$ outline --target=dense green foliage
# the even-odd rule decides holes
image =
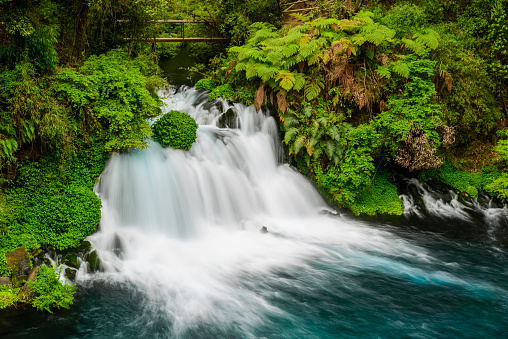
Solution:
[[[156,86],[161,84],[156,77],[150,77],[151,70],[149,63],[141,58],[130,60],[120,51],[114,50],[97,57],[93,56],[89,58],[79,70],[63,69],[57,74],[58,84],[57,90],[71,104],[78,121],[96,121],[101,124],[106,142],[106,150],[120,150],[131,147],[145,148],[144,141],[151,136],[151,129],[146,119],[156,116],[160,113],[158,107],[159,101],[154,91]]]
[[[108,154],[104,151],[102,143],[97,143],[62,162],[58,157],[45,157],[37,161],[26,161],[19,164],[19,173],[13,184],[7,188],[2,196],[5,201],[5,207],[0,219],[0,254],[3,259],[5,254],[23,245],[28,250],[37,248],[41,245],[50,245],[60,249],[78,246],[81,240],[93,232],[99,223],[101,203],[98,197],[93,193],[93,187],[103,168]],[[0,275],[5,268],[0,264]]]
[[[171,147],[177,149],[189,150],[196,139],[197,122],[188,114],[177,111],[170,111],[157,120],[153,125],[153,138],[164,147]]]
[[[34,281],[30,281],[26,284],[30,287],[30,292],[29,292],[32,305],[39,310],[45,310],[52,313],[51,308],[69,308],[73,303],[73,295],[75,292],[76,288],[72,285],[63,284],[59,279],[59,272],[53,268],[44,265],[40,267]]]
[[[19,288],[15,288],[11,286],[0,285],[0,309],[2,309],[13,306],[14,305],[19,301],[21,297],[19,294],[20,289]]]
[[[388,4],[384,2],[366,3],[360,11],[344,2],[338,6],[325,2],[319,2],[319,10],[308,16],[295,15],[297,23],[279,29],[267,23],[256,23],[250,26],[251,33],[245,44],[230,48],[229,54],[218,62],[210,73],[207,85],[230,84],[234,91],[242,87],[255,94],[253,102],[257,110],[263,105],[274,105],[278,110],[285,142],[290,154],[294,154],[302,172],[308,172],[336,203],[350,208],[356,213],[371,213],[384,210],[399,215],[402,211],[394,190],[384,190],[394,203],[391,208],[369,208],[377,204],[367,198],[367,192],[381,191],[382,182],[391,185],[383,168],[388,162],[414,173],[435,170],[440,180],[471,196],[477,196],[477,189],[483,189],[502,198],[506,188],[505,182],[499,173],[508,163],[505,148],[506,142],[502,139],[495,149],[501,157],[489,162],[498,169],[482,171],[482,183],[472,184],[461,176],[476,176],[467,165],[478,162],[463,157],[478,156],[477,151],[491,152],[498,139],[496,132],[504,129],[503,107],[507,114],[506,81],[501,70],[506,63],[505,48],[507,31],[503,19],[508,11],[508,2],[503,0],[492,2],[477,0],[472,7],[461,1],[452,1],[439,5],[429,2]],[[445,159],[459,165],[461,169],[447,170],[446,166],[438,170]],[[492,158],[491,153],[484,153],[484,159]]]
[[[496,197],[505,200],[504,193],[506,189],[506,184],[507,178],[506,173],[502,173],[491,166],[484,168],[482,172],[474,173],[459,170],[448,163],[444,163],[439,169],[421,171],[420,177],[425,180],[434,180],[445,183],[463,194],[463,195],[475,198],[478,196],[478,190],[484,190]]]

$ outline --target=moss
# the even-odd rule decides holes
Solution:
[[[371,215],[375,215],[376,213],[392,215],[401,215],[403,212],[403,207],[402,202],[398,195],[397,188],[391,180],[391,176],[389,172],[382,167],[375,176],[372,183],[369,187],[358,194],[358,197],[355,202],[347,206],[351,211],[357,215],[364,214]]]
[[[454,167],[449,163],[445,162],[439,169],[431,170],[425,170],[419,173],[419,177],[425,181],[429,181],[433,180],[438,181],[450,186],[462,194],[469,197],[477,198],[479,190],[485,190],[490,193],[496,193],[491,189],[489,185],[504,175],[492,167],[486,167],[480,172],[474,173],[472,172],[462,171]]]

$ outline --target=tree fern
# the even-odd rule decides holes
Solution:
[[[424,45],[425,46],[433,50],[437,48],[439,45],[439,34],[435,31],[429,28],[425,29],[424,33],[418,33],[413,36],[413,38],[416,38],[416,44]]]
[[[391,64],[392,71],[396,73],[405,78],[408,78],[410,73],[410,71],[407,63],[403,61],[400,60],[392,63]]]
[[[306,85],[304,91],[305,96],[308,101],[315,99],[319,95],[321,91],[324,87],[324,84],[321,79],[314,79],[314,81]]]
[[[292,88],[295,82],[295,78],[294,74],[288,71],[281,71],[275,76],[275,80],[279,82],[279,86],[285,90],[288,91]]]

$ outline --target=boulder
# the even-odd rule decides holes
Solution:
[[[70,280],[74,281],[76,276],[77,270],[72,268],[66,268],[65,271],[65,276]]]
[[[100,269],[101,261],[96,251],[94,250],[87,255],[86,259],[89,264],[89,268],[90,272],[94,272],[99,270]]]
[[[235,109],[233,108],[229,108],[228,110],[219,117],[217,125],[220,128],[240,128],[239,120],[238,115]]]
[[[266,226],[262,226],[262,229],[261,227],[260,232],[264,234],[267,233],[268,233],[267,227]]]
[[[76,253],[71,253],[67,255],[63,261],[64,264],[72,268],[76,268],[75,269],[79,268],[78,257]]]
[[[25,281],[31,269],[30,264],[30,259],[23,245],[22,247],[15,250],[6,254],[6,266],[10,268],[12,272],[13,283],[18,286]]]
[[[2,285],[6,286],[10,285],[11,281],[12,280],[8,277],[0,277],[0,285]]]

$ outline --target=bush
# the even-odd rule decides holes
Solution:
[[[30,297],[33,298],[32,305],[39,310],[45,310],[52,313],[51,308],[69,308],[73,303],[73,296],[76,290],[76,288],[72,285],[63,284],[59,279],[59,272],[50,267],[44,265],[40,267],[34,281],[28,281],[28,285],[30,288]]]
[[[212,101],[217,99],[217,98],[221,97],[225,99],[232,99],[235,93],[232,88],[229,84],[224,84],[213,89],[209,95],[207,100]]]
[[[101,215],[101,200],[93,193],[93,187],[104,167],[107,156],[103,148],[103,144],[97,143],[92,148],[67,159],[63,163],[57,156],[51,157],[44,157],[36,161],[27,161],[19,163],[19,175],[13,184],[5,190],[3,214],[0,219],[0,230],[4,229],[0,236],[0,275],[5,271],[4,254],[24,245],[27,250],[35,249],[41,245],[49,245],[61,249],[77,246],[87,236],[94,232],[96,227],[99,223]]]
[[[99,122],[106,140],[106,151],[121,150],[131,147],[142,148],[146,146],[144,142],[151,136],[151,129],[146,119],[155,117],[160,113],[159,104],[160,100],[155,93],[155,87],[162,84],[154,74],[153,66],[150,61],[141,57],[130,59],[123,51],[113,50],[106,54],[90,57],[79,70],[65,68],[58,73],[57,77],[60,82],[58,90],[63,97],[70,102],[79,121]]]
[[[196,81],[195,88],[198,89],[202,89],[210,91],[214,90],[216,87],[212,79],[207,78],[203,78],[205,79],[202,79],[197,82]]]
[[[197,124],[193,118],[187,114],[177,111],[170,111],[161,117],[153,126],[153,138],[164,147],[171,147],[177,149],[189,150],[192,144],[196,139]]]
[[[19,290],[18,288],[13,288],[9,286],[0,285],[0,309],[3,309],[14,305],[20,298],[18,294]]]
[[[508,203],[508,175],[504,173],[503,174],[503,175],[489,184],[485,187],[487,191],[491,194],[495,196],[505,203]]]

